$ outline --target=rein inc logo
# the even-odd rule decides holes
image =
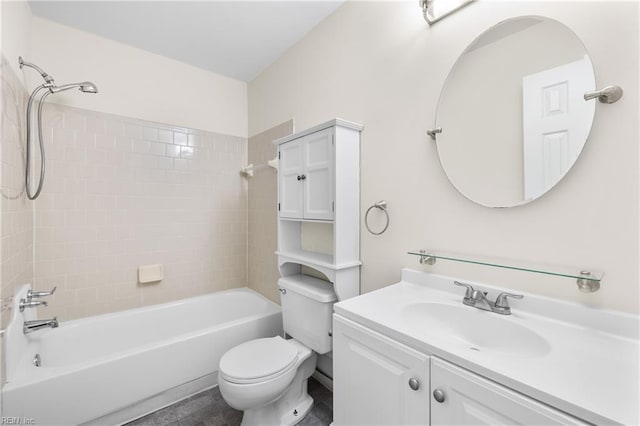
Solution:
[[[34,425],[36,424],[35,419],[26,417],[1,417],[0,420],[0,424],[5,425]]]

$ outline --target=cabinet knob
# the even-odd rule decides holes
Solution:
[[[411,378],[408,383],[409,383],[409,387],[413,390],[416,391],[420,388],[420,384],[419,380],[415,378]]]
[[[445,394],[441,389],[435,389],[433,393],[434,399],[439,403],[443,403],[445,400],[446,399]]]
[[[297,179],[299,181],[302,179],[300,174],[299,176],[298,174]]]

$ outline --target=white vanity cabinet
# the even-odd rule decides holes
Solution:
[[[333,327],[334,347],[334,426],[361,425],[520,425],[587,425],[573,417],[487,379],[433,356],[423,353],[334,313]]]
[[[422,425],[429,423],[429,357],[377,333],[343,318],[334,315],[333,327],[334,393],[334,425],[399,425],[403,424]]]
[[[489,380],[433,356],[431,362],[431,425],[438,425],[587,425],[585,423]]]
[[[279,156],[279,186],[280,190],[279,209],[280,217],[295,219],[324,220],[334,220],[334,195],[333,180],[335,134],[334,136],[334,127],[321,130],[280,145]]]

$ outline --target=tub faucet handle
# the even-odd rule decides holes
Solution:
[[[54,286],[52,290],[48,292],[40,291],[29,290],[27,294],[27,299],[38,298],[49,296],[54,294],[58,286]]]
[[[46,301],[42,301],[36,300],[36,301],[29,299],[20,299],[19,306],[19,312],[23,312],[25,308],[31,308],[39,306],[48,306],[48,304]]]

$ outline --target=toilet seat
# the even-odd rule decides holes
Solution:
[[[266,381],[279,377],[295,367],[298,360],[298,352],[295,346],[290,344],[280,336],[258,339],[243,343],[233,348],[223,355],[220,361],[219,373],[221,377],[231,383],[248,384]]]

